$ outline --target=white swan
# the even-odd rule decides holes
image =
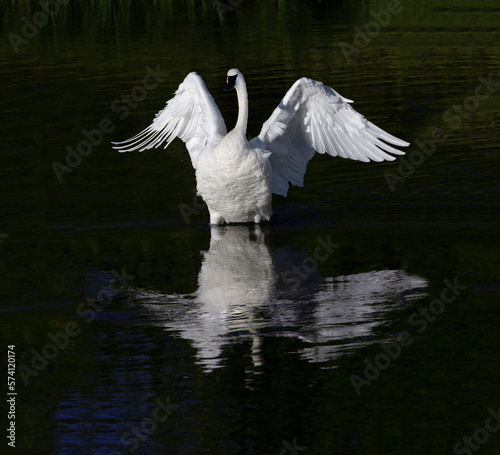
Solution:
[[[141,151],[158,146],[166,142],[165,148],[177,137],[184,141],[196,172],[197,190],[208,206],[211,224],[255,222],[267,222],[272,215],[271,193],[287,196],[289,184],[303,186],[303,179],[308,161],[313,157],[315,151],[366,162],[371,161],[395,160],[394,156],[388,154],[403,155],[402,151],[388,145],[408,146],[408,143],[380,129],[348,105],[352,101],[343,97],[331,88],[311,79],[303,78],[296,81],[263,126],[260,135],[247,142],[248,99],[245,79],[238,69],[230,69],[227,74],[227,85],[225,90],[236,89],[239,107],[238,118],[235,128],[228,133],[220,111],[201,77],[195,72],[190,73],[180,85],[174,96],[158,114],[151,125],[139,134],[123,142],[113,143],[115,148],[122,152],[137,150]]]

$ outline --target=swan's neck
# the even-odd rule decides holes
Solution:
[[[239,108],[238,115],[238,119],[234,130],[242,134],[242,136],[246,138],[246,134],[248,118],[248,98],[246,86],[244,81],[236,87],[238,103]]]

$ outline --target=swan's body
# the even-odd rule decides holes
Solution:
[[[235,88],[238,96],[239,111],[237,124],[233,130],[227,133],[223,118],[201,77],[194,72],[190,73],[181,84],[175,95],[158,114],[150,126],[133,138],[114,145],[121,152],[136,150],[142,151],[159,145],[166,141],[166,148],[176,136],[185,142],[196,172],[197,190],[208,205],[211,224],[253,222],[257,223],[269,221],[272,213],[271,202],[272,193],[286,196],[290,184],[302,186],[307,163],[316,152],[368,162],[396,159],[388,153],[400,155],[405,153],[387,144],[407,147],[408,143],[380,129],[357,112],[349,104],[350,100],[344,98],[331,88],[311,79],[301,78],[292,86],[271,116],[264,124],[259,136],[247,142],[248,101],[245,79],[239,70],[231,69],[228,73],[228,89]]]
[[[210,147],[202,152],[198,160],[196,171],[197,191],[204,199],[209,209],[211,224],[251,222],[258,223],[268,221],[272,213],[271,201],[272,169],[269,159],[269,153],[264,150],[252,147],[241,135],[231,132],[221,140],[216,147]]]

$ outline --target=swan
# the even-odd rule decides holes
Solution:
[[[164,109],[157,113],[153,123],[137,135],[122,142],[113,142],[113,147],[121,152],[140,151],[156,147],[165,142],[165,148],[177,137],[184,141],[196,174],[197,192],[208,205],[211,225],[219,225],[233,223],[261,223],[269,221],[272,214],[271,193],[286,196],[290,184],[302,187],[307,164],[316,152],[366,162],[394,161],[394,155],[404,155],[404,152],[388,144],[405,147],[410,144],[378,128],[350,106],[351,100],[345,98],[330,87],[320,82],[304,77],[294,83],[262,128],[258,136],[248,141],[246,135],[248,116],[248,97],[244,75],[236,68],[228,70],[226,91],[235,88],[238,101],[238,118],[234,129],[228,133],[221,113],[201,77],[195,71],[188,74]]]

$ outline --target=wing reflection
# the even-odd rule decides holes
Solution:
[[[307,329],[299,329],[299,337],[303,340],[316,345],[301,350],[305,357],[312,361],[323,362],[335,359],[347,350],[351,350],[363,344],[372,339],[372,332],[375,327],[385,321],[387,313],[404,303],[408,302],[409,297],[404,298],[404,294],[410,294],[412,299],[418,299],[425,296],[427,282],[422,278],[408,275],[404,270],[382,270],[336,277],[328,279],[323,288],[316,293],[315,298],[317,304],[312,312],[312,322]]]
[[[231,349],[233,344],[246,339],[252,342],[251,354],[254,368],[263,363],[261,348],[264,336],[287,336],[299,339],[306,344],[300,353],[311,362],[323,362],[331,360],[363,343],[369,342],[374,328],[385,320],[386,313],[400,306],[404,294],[416,299],[425,295],[426,280],[411,275],[402,270],[384,270],[327,278],[322,277],[312,266],[319,260],[311,257],[304,247],[294,251],[288,246],[272,251],[269,230],[242,226],[212,227],[209,252],[203,252],[203,260],[199,275],[197,292],[191,295],[171,295],[139,291],[134,297],[162,319],[162,325],[190,341],[197,351],[198,360],[208,371],[223,366],[225,348]]]

